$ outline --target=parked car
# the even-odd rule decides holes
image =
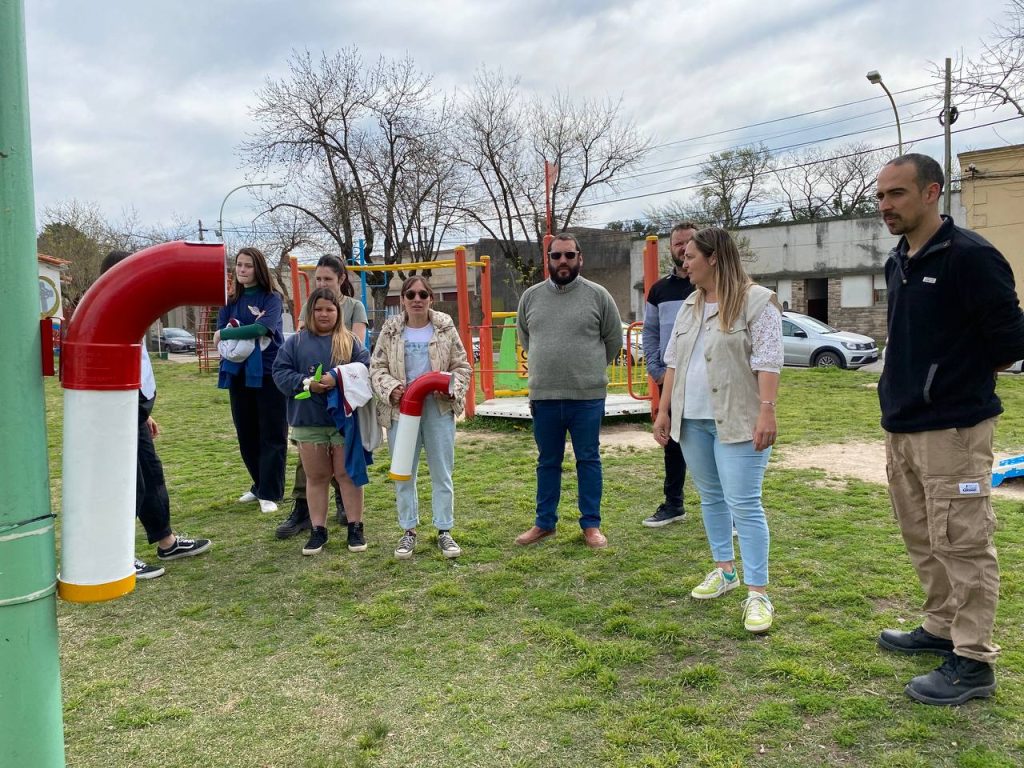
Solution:
[[[192,334],[180,328],[168,327],[162,330],[159,335],[159,345],[162,350],[175,353],[192,352],[196,352],[196,339]]]
[[[474,362],[479,362],[480,358],[480,341],[479,336],[472,336],[472,353]]]
[[[827,367],[832,366],[855,369],[876,361],[879,355],[875,341],[867,336],[838,330],[809,316],[788,311],[783,313],[783,340],[785,365]]]

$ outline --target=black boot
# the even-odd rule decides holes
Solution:
[[[920,626],[909,632],[905,632],[889,629],[883,630],[877,640],[879,647],[892,651],[907,654],[931,653],[943,655],[952,654],[955,646],[951,640],[935,636]]]
[[[347,525],[347,548],[352,552],[362,552],[366,550],[367,546],[364,535],[362,522],[354,523],[350,521]]]
[[[905,689],[906,694],[916,700],[926,704],[942,706],[960,705],[973,698],[989,697],[994,693],[996,686],[994,671],[991,664],[955,655],[949,655],[939,668],[927,674],[915,677],[909,682]]]
[[[311,525],[309,515],[309,511],[306,499],[295,499],[292,510],[288,518],[279,524],[276,529],[276,536],[280,539],[287,539],[304,530],[310,529]]]

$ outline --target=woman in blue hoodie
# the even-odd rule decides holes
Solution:
[[[252,480],[251,488],[239,498],[240,502],[258,502],[262,512],[271,513],[278,510],[276,502],[283,497],[288,433],[286,414],[286,399],[276,387],[270,373],[282,340],[282,298],[272,287],[265,256],[257,248],[247,247],[239,250],[235,258],[234,279],[228,305],[220,310],[213,342],[248,339],[254,343],[255,348],[245,361],[235,362],[221,358],[218,387],[229,390],[231,412],[242,458]]]
[[[288,419],[307,477],[306,491],[312,528],[310,538],[302,550],[302,555],[313,555],[321,552],[328,539],[326,524],[329,485],[332,476],[338,481],[347,514],[347,545],[350,552],[366,551],[362,520],[363,492],[346,470],[345,462],[344,439],[328,406],[329,396],[338,385],[334,367],[350,363],[370,364],[369,353],[344,325],[340,298],[332,288],[319,288],[310,295],[303,308],[303,329],[289,338],[281,348],[273,367],[274,380],[281,392],[288,396]],[[308,390],[309,398],[301,397]],[[323,373],[317,378],[318,368]]]

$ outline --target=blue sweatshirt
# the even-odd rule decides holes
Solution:
[[[293,396],[303,391],[303,379],[313,376],[319,364],[326,373],[333,365],[331,359],[331,335],[318,336],[304,330],[290,337],[280,349],[273,366],[273,377],[278,389],[288,397],[287,406],[288,422],[290,426],[335,426],[335,420],[328,411],[327,395],[313,393],[309,399],[295,400]],[[354,340],[351,359],[337,363],[359,362],[369,367],[370,357],[368,352],[359,341]]]
[[[242,296],[220,309],[217,322],[217,329],[224,329],[232,319],[237,319],[241,326],[257,323],[265,328],[270,343],[262,353],[262,366],[265,373],[271,370],[283,339],[282,326],[282,303],[281,296],[274,292],[266,292],[258,287],[247,288]],[[223,364],[228,361],[222,361],[222,372]]]

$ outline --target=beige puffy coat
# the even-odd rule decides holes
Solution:
[[[377,413],[379,423],[386,428],[399,418],[399,407],[391,405],[390,395],[395,388],[406,383],[405,360],[403,333],[406,326],[406,318],[403,312],[389,318],[383,325],[371,357],[370,370],[371,387],[377,399]],[[470,386],[472,369],[468,361],[467,354],[451,317],[443,312],[430,310],[428,316],[434,327],[434,335],[428,345],[428,353],[432,371],[446,371],[453,374],[453,400],[437,392],[434,396],[441,412],[453,411],[459,415],[464,409],[466,396]]]

